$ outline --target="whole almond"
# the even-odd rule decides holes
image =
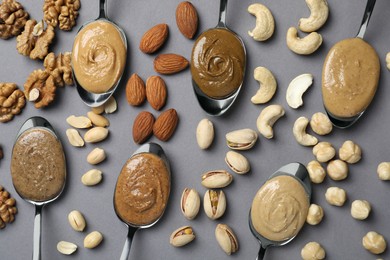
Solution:
[[[178,121],[178,117],[177,113],[175,109],[169,109],[160,114],[160,115],[157,119],[153,127],[153,132],[156,137],[160,140],[162,141],[166,141],[170,139],[170,138],[173,134],[176,128]]]
[[[156,51],[163,45],[167,38],[168,34],[168,25],[166,24],[158,24],[146,31],[142,37],[140,42],[139,49],[143,52],[149,54],[153,53]]]
[[[145,85],[143,81],[138,75],[139,74],[134,73],[129,79],[126,86],[126,94],[127,100],[130,105],[137,106],[141,105],[144,101],[146,97],[145,86]]]
[[[147,79],[146,84],[146,97],[148,101],[153,108],[158,111],[159,110],[164,106],[166,102],[167,92],[166,86],[164,81],[161,77],[157,76],[152,76]]]
[[[198,26],[198,16],[197,12],[195,8],[190,2],[186,1],[180,3],[177,7],[176,12],[176,21],[178,28],[183,35],[188,38],[191,39],[193,38],[197,30]]]
[[[159,73],[162,74],[173,74],[181,71],[187,68],[189,64],[188,60],[183,57],[183,56],[176,54],[160,54],[155,58],[154,63],[154,70]]]
[[[135,143],[140,144],[144,143],[151,135],[153,132],[153,125],[155,121],[154,117],[151,113],[146,111],[141,111],[135,119],[133,125],[133,139]]]

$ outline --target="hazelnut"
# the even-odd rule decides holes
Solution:
[[[313,147],[313,154],[319,162],[326,162],[330,160],[335,156],[336,152],[336,151],[330,142],[319,142],[318,144]]]
[[[351,206],[351,213],[352,217],[359,220],[363,220],[367,218],[369,216],[371,209],[370,203],[368,201],[364,200],[354,200]]]
[[[308,213],[306,220],[307,223],[311,225],[316,225],[318,224],[322,221],[324,214],[322,207],[316,204],[311,204],[309,208]]]
[[[340,159],[347,162],[351,164],[357,163],[361,158],[361,148],[355,143],[352,141],[349,140],[345,141],[339,150],[339,155]]]
[[[312,182],[317,184],[322,183],[326,175],[326,173],[324,169],[318,161],[313,160],[308,163],[307,168],[309,175],[310,179]]]
[[[302,248],[301,252],[301,256],[303,260],[320,260],[325,259],[326,254],[325,251],[319,243],[315,242],[309,242]]]
[[[310,121],[310,126],[314,132],[318,134],[319,135],[324,135],[328,134],[332,131],[333,127],[332,123],[331,122],[327,116],[323,113],[319,112],[314,114],[313,115]]]
[[[337,187],[329,187],[326,192],[325,195],[325,197],[327,201],[330,205],[339,206],[343,206],[346,200],[346,194],[345,190],[342,189]]]
[[[380,180],[390,180],[390,162],[383,162],[379,164],[377,168],[377,173]]]
[[[348,165],[343,161],[338,159],[330,162],[329,163],[327,167],[327,171],[330,178],[336,181],[343,180],[348,177]]]
[[[386,242],[383,236],[380,234],[376,232],[372,231],[370,231],[363,237],[362,242],[364,248],[370,252],[374,254],[379,254],[383,253],[386,249]]]

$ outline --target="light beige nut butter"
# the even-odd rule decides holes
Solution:
[[[124,40],[115,25],[107,21],[99,20],[88,24],[80,30],[75,39],[72,54],[72,63],[74,74],[79,84],[86,90],[93,93],[104,93],[111,89],[118,81],[121,77],[125,66],[127,52]]]
[[[285,175],[281,175],[268,180],[258,191],[253,200],[251,210],[251,218],[253,226],[258,233],[269,240],[276,241],[283,241],[295,237],[305,223],[310,203],[306,192],[302,184],[293,177]]]
[[[376,92],[380,74],[380,64],[378,56],[376,52],[372,46],[360,38],[349,38],[336,43],[329,52],[325,60],[322,73],[322,92],[324,104],[328,112],[337,117],[346,118],[356,116],[365,110],[372,100]]]
[[[117,213],[121,219],[128,223],[136,226],[140,226],[150,224],[157,220],[164,212],[168,200],[170,189],[170,177],[168,168],[161,158],[151,153],[141,153],[130,158],[125,164],[118,178],[114,198],[115,208]]]
[[[66,164],[62,146],[59,140],[50,131],[40,128],[33,128],[23,133],[17,140],[13,148],[11,164],[11,170],[12,180],[15,188],[21,197],[33,201],[46,201],[54,198],[59,195],[63,188],[66,176]]]
[[[245,51],[239,39],[231,32],[225,29],[218,28],[216,29],[211,29],[204,32],[200,35],[194,45],[192,52],[192,59],[191,66],[192,78],[204,94],[212,98],[221,99],[232,95],[241,85],[243,80],[246,60]]]

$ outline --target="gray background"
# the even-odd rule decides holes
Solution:
[[[353,36],[357,33],[365,6],[366,0],[329,1],[330,16],[325,26],[319,30],[325,41],[316,53],[308,57],[298,56],[287,49],[285,42],[285,33],[290,26],[296,26],[300,17],[307,17],[309,13],[304,0],[279,1],[263,0],[273,13],[276,23],[276,29],[272,38],[264,43],[255,42],[246,33],[255,26],[255,18],[245,11],[252,1],[231,0],[228,7],[227,24],[243,37],[248,53],[247,73],[244,86],[235,104],[226,115],[216,118],[207,116],[198,105],[191,86],[189,69],[174,76],[164,76],[168,89],[168,99],[164,110],[172,107],[177,109],[180,119],[176,133],[170,141],[162,144],[172,163],[172,192],[166,213],[159,223],[149,230],[141,230],[136,235],[129,259],[229,259],[219,247],[214,236],[214,230],[217,223],[226,223],[232,227],[238,237],[240,249],[230,259],[254,259],[258,249],[257,241],[252,237],[247,224],[248,211],[254,194],[270,174],[288,162],[298,161],[305,164],[313,159],[310,149],[297,144],[292,134],[292,125],[299,116],[311,117],[314,112],[323,111],[321,96],[321,71],[323,61],[330,47],[339,40]],[[64,120],[71,114],[84,115],[90,110],[81,102],[74,87],[67,87],[57,90],[57,98],[52,106],[38,111],[30,104],[11,122],[0,125],[0,144],[4,147],[5,157],[0,163],[0,183],[16,198],[19,211],[15,222],[0,231],[0,259],[31,259],[34,208],[18,196],[13,188],[9,171],[11,151],[17,130],[28,117],[36,115],[44,116],[53,124],[62,139],[68,161],[68,179],[65,191],[58,200],[44,208],[42,235],[43,259],[119,259],[127,232],[125,227],[117,218],[112,207],[112,198],[116,180],[123,164],[138,146],[133,143],[131,132],[133,119],[142,110],[151,111],[155,116],[159,114],[146,103],[139,108],[129,107],[125,97],[125,84],[128,77],[136,71],[145,81],[148,76],[154,75],[153,64],[154,55],[145,55],[138,50],[139,41],[144,32],[156,23],[167,23],[170,29],[168,41],[159,53],[175,52],[189,58],[194,41],[184,38],[177,29],[175,21],[175,10],[179,1],[159,1],[155,0],[131,1],[108,1],[108,15],[126,31],[129,45],[128,62],[122,85],[115,94],[119,105],[118,112],[107,116],[111,122],[109,139],[99,144],[77,149],[69,145],[65,133],[68,126]],[[314,185],[313,201],[324,207],[325,218],[319,226],[306,226],[294,241],[283,247],[269,249],[266,259],[300,259],[301,248],[309,241],[318,241],[325,247],[328,259],[377,259],[362,247],[361,239],[370,229],[380,232],[390,240],[389,209],[388,199],[390,195],[389,184],[378,179],[376,173],[378,162],[390,160],[388,149],[390,141],[388,137],[390,103],[388,103],[390,76],[385,63],[385,55],[389,50],[390,27],[387,22],[390,15],[390,1],[378,0],[365,39],[375,47],[381,60],[381,77],[378,92],[372,104],[357,124],[346,130],[335,129],[330,135],[318,138],[323,141],[329,141],[338,149],[345,140],[352,139],[363,148],[363,158],[358,164],[350,166],[350,175],[346,181],[335,182],[327,178],[323,184]],[[205,190],[200,183],[200,175],[207,170],[226,168],[224,157],[228,150],[223,136],[229,131],[248,127],[256,130],[255,122],[264,105],[258,106],[251,104],[250,99],[258,88],[258,83],[252,79],[255,66],[265,66],[273,72],[278,82],[278,91],[270,104],[277,103],[283,105],[286,110],[286,116],[275,124],[275,138],[269,141],[261,136],[253,150],[243,152],[251,162],[252,170],[248,175],[242,176],[235,175],[235,181],[225,190],[229,206],[224,216],[218,221],[209,220],[202,210],[195,220],[189,221],[182,216],[179,205],[182,190],[186,187],[194,187],[203,195]],[[29,73],[35,69],[43,67],[41,62],[31,60],[17,53],[15,39],[0,42],[0,54],[1,60],[0,81],[5,82],[15,82],[22,87]],[[314,83],[304,96],[304,106],[296,110],[289,109],[285,100],[286,87],[293,78],[301,73],[313,73]],[[92,168],[85,160],[86,156],[94,147],[102,147],[108,152],[108,159],[97,167],[104,172],[104,181],[96,187],[84,187],[80,181],[82,174]],[[195,131],[198,122],[205,116],[214,122],[216,134],[212,148],[203,152],[196,146]],[[216,25],[218,16],[219,1],[198,0],[193,2],[199,13],[200,23],[199,32]],[[170,232],[183,225],[191,225],[196,233],[196,241],[183,248],[175,248],[169,245]],[[366,199],[372,203],[373,211],[368,220],[356,221],[350,215],[350,203],[356,199]],[[328,186],[338,186],[346,189],[348,196],[346,204],[339,208],[328,205],[323,198]],[[56,39],[52,47],[54,52],[70,51],[76,29],[70,32],[56,31]],[[81,233],[73,231],[67,221],[67,214],[74,209],[78,209],[86,216],[87,229]],[[83,0],[77,26],[97,16],[98,1]],[[82,245],[84,236],[94,230],[98,230],[104,234],[104,242],[94,250],[84,249]],[[61,239],[79,244],[79,250],[73,256],[63,256],[57,252],[56,245]],[[43,15],[41,9],[43,1],[22,1],[31,16],[39,20]],[[388,258],[390,254],[388,249],[381,257]],[[150,140],[160,143],[155,137]]]

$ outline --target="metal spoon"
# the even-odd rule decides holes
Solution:
[[[311,197],[311,185],[309,177],[305,166],[299,163],[291,163],[282,167],[270,176],[268,179],[269,180],[278,176],[283,175],[290,175],[300,182],[304,188],[306,192],[309,201]],[[284,241],[272,241],[264,237],[256,231],[252,223],[251,210],[249,212],[249,227],[252,233],[258,241],[260,245],[260,248],[256,259],[259,260],[264,259],[265,253],[268,248],[272,246],[282,246],[290,242],[294,237]]]
[[[123,249],[120,260],[127,260],[129,255],[133,239],[135,232],[139,229],[145,229],[151,227],[157,223],[161,218],[165,212],[162,212],[158,219],[151,223],[144,225],[140,226],[129,223],[125,220],[121,218],[116,208],[115,203],[115,191],[114,193],[114,206],[115,212],[118,217],[128,228],[128,232],[126,240]],[[171,175],[170,169],[170,165],[168,160],[161,146],[155,143],[148,143],[143,145],[139,148],[133,153],[132,157],[139,154],[146,153],[151,153],[161,158],[165,164],[168,170],[169,176],[169,182]]]
[[[350,117],[338,117],[334,115],[327,110],[325,106],[324,107],[326,112],[329,118],[333,125],[337,127],[342,129],[347,128],[354,124],[363,114],[365,110],[354,116]],[[367,2],[364,14],[360,28],[358,33],[356,37],[363,39],[372,13],[376,2],[376,0],[367,0]]]
[[[192,83],[194,91],[200,105],[204,111],[210,115],[215,116],[219,116],[223,114],[231,107],[238,95],[242,86],[243,80],[238,89],[234,93],[229,96],[225,98],[219,99],[212,98],[204,94],[194,80],[192,78]],[[228,31],[234,35],[241,43],[243,49],[246,57],[246,51],[244,43],[238,34],[231,30],[227,27],[226,22],[227,4],[228,0],[220,0],[220,6],[219,21],[216,27],[208,30],[223,29]],[[245,75],[246,59],[244,62],[243,81]]]
[[[41,234],[42,214],[42,210],[45,205],[55,200],[60,196],[64,189],[66,181],[66,168],[65,170],[65,179],[62,187],[58,195],[51,199],[44,201],[36,201],[30,200],[24,197],[20,194],[16,188],[15,189],[18,193],[20,197],[21,197],[26,201],[35,205],[34,229],[33,240],[33,255],[32,260],[41,260]],[[31,117],[23,124],[19,131],[17,135],[16,142],[22,134],[28,130],[35,129],[42,129],[46,130],[54,136],[58,141],[59,139],[50,123],[45,119],[41,117]],[[65,162],[65,156],[63,153],[64,160]]]
[[[81,87],[77,80],[74,75],[74,81],[79,95],[83,102],[88,106],[92,107],[96,107],[101,105],[105,103],[113,94],[117,88],[120,82],[121,76],[118,80],[110,90],[104,93],[98,93],[100,94],[90,92]],[[127,51],[127,39],[125,34],[123,30],[113,22],[109,20],[106,14],[106,0],[99,0],[99,17],[94,20],[87,22],[80,27],[77,33],[78,33],[87,25],[93,22],[98,21],[103,21],[111,23],[119,32],[122,38],[124,45]],[[74,74],[73,65],[72,63],[73,76]],[[122,74],[123,76],[123,71]]]

